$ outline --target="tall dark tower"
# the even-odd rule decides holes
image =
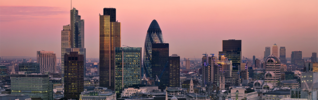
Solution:
[[[279,58],[281,62],[282,63],[286,64],[287,63],[286,56],[286,48],[284,47],[280,47],[280,57]]]
[[[115,65],[114,61],[115,57],[115,48],[121,46],[121,26],[120,22],[117,22],[116,19],[116,9],[114,8],[104,8],[104,15],[100,15],[100,56],[99,54],[100,62],[100,71],[99,69],[100,77],[100,86],[109,88],[110,89],[114,90],[114,81],[115,75],[114,77],[115,72],[114,71]]]
[[[173,55],[169,57],[169,64],[170,62],[169,67],[169,77],[170,75],[169,79],[170,79],[169,83],[169,87],[180,87],[180,56],[179,56],[175,54],[173,54]]]
[[[223,40],[222,47],[223,45],[223,50],[219,52],[219,58],[221,61],[221,55],[223,55],[228,58],[228,59],[232,61],[233,71],[235,71],[239,70],[240,65],[241,61],[241,45],[242,41],[241,40],[237,40],[232,39],[228,40]]]
[[[143,77],[144,73],[147,77],[151,77],[154,78],[156,77],[152,77],[152,67],[151,62],[153,57],[152,56],[152,44],[155,43],[163,43],[162,34],[160,27],[157,21],[155,20],[153,20],[150,25],[147,31],[147,33],[144,47],[143,62],[143,67],[141,71]]]
[[[167,43],[156,43],[152,44],[152,57],[153,57],[151,62],[152,68],[152,77],[155,79],[156,83],[155,83],[160,89],[164,89],[169,86],[169,53],[169,44]]]

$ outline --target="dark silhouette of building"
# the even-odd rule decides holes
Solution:
[[[84,57],[83,55],[79,55],[78,52],[70,52],[70,54],[67,54],[67,52],[64,56],[65,60],[64,58],[64,97],[68,99],[79,99],[79,97],[82,91],[84,91]]]
[[[303,66],[304,60],[303,62],[302,55],[302,51],[292,51],[291,58],[291,64],[294,64],[299,66]]]
[[[154,78],[156,82],[155,84],[159,86],[159,89],[164,89],[169,86],[169,70],[170,72],[169,65],[169,44],[167,43],[156,43],[152,44],[152,59],[151,63],[152,67],[152,77]]]
[[[169,67],[169,77],[170,75],[169,79],[170,79],[169,83],[169,87],[180,87],[180,56],[179,56],[175,54],[173,54],[173,55],[169,57],[169,64],[170,62]]]
[[[264,55],[264,59],[265,59],[270,55],[270,51],[271,51],[270,47],[265,47]]]
[[[240,66],[241,60],[241,45],[242,41],[241,40],[237,40],[231,39],[229,40],[223,40],[222,45],[223,48],[222,51],[219,52],[219,60],[221,60],[221,56],[223,55],[228,58],[228,59],[232,61],[233,71],[238,71]]]
[[[284,47],[280,47],[280,57],[279,58],[281,62],[282,63],[286,64],[287,63],[286,56],[286,48]]]
[[[29,63],[23,62],[25,63],[20,63],[19,66],[19,71],[24,71],[26,73],[40,73],[40,67],[38,63]]]
[[[121,46],[121,30],[120,23],[116,21],[116,9],[114,8],[104,8],[104,15],[100,15],[100,53],[99,58],[100,68],[99,72],[100,76],[100,86],[102,87],[106,87],[110,89],[114,90],[114,79],[115,75],[114,70],[115,65],[114,61],[115,57],[115,48]]]
[[[162,33],[159,25],[157,21],[155,20],[153,20],[150,25],[147,31],[147,33],[144,47],[143,62],[143,70],[142,68],[141,72],[143,76],[144,74],[148,77],[150,77],[154,78],[156,77],[152,77],[152,64],[151,64],[153,56],[152,55],[152,44],[155,43],[163,43]]]
[[[317,62],[317,53],[315,52],[312,53],[311,62]]]

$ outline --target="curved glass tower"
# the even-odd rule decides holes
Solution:
[[[161,30],[157,21],[155,20],[153,20],[150,25],[148,29],[145,42],[144,51],[143,64],[142,75],[146,74],[147,77],[151,77],[152,73],[151,61],[152,59],[152,44],[155,43],[163,43],[162,34]]]

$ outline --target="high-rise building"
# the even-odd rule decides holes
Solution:
[[[189,71],[190,67],[190,62],[189,58],[186,58],[184,59],[186,63],[186,69],[188,69]]]
[[[84,69],[83,67],[84,71],[84,75],[85,77],[86,67],[86,48],[66,48],[65,51],[64,55],[65,54],[70,54],[70,52],[77,52],[79,54],[84,56]],[[63,57],[64,59],[64,56]]]
[[[219,58],[220,60],[222,55],[224,55],[227,59],[228,57],[228,60],[232,61],[233,72],[234,71],[238,71],[240,66],[241,60],[241,48],[242,42],[241,40],[237,40],[231,39],[229,40],[223,40],[222,45],[223,48],[222,51],[219,52]]]
[[[116,47],[115,50],[115,92],[118,94],[120,94],[124,88],[126,88],[133,85],[140,84],[141,74],[141,64],[142,58],[141,60],[142,51],[141,47]]]
[[[169,83],[169,87],[180,87],[180,56],[176,55],[178,54],[173,54],[173,55],[169,57],[169,64],[170,62],[169,67],[169,79],[170,79]]]
[[[23,62],[25,63],[20,63],[19,66],[19,71],[24,71],[24,72],[29,74],[32,73],[40,73],[40,67],[38,63],[31,63]]]
[[[153,20],[150,25],[147,31],[147,32],[144,48],[143,59],[142,76],[144,73],[147,77],[151,77],[154,78],[156,77],[152,77],[152,72],[153,72],[152,68],[152,64],[151,64],[153,59],[152,54],[152,44],[155,43],[163,43],[162,33],[159,25],[157,21],[155,20]]]
[[[278,47],[275,43],[272,47],[272,55],[277,56],[275,57],[279,57],[278,54]]]
[[[63,30],[61,32],[61,71],[63,75],[64,71],[64,55],[66,52],[65,48],[66,49],[67,48],[71,48],[71,39],[72,41],[71,36],[71,26],[69,25],[65,25],[64,27],[63,25]]]
[[[265,74],[265,78],[267,82],[273,84],[271,85],[277,86],[278,84],[278,82],[281,78],[281,64],[279,60],[276,56],[272,55],[271,55],[264,61],[266,61],[265,64],[265,69],[266,73]]]
[[[120,47],[121,45],[121,23],[117,21],[116,20],[116,9],[114,8],[104,8],[104,15],[100,15],[100,49],[99,59],[100,67],[99,73],[100,75],[100,86],[102,87],[106,87],[112,90],[114,90],[114,81],[115,75],[114,71],[115,67],[115,47]]]
[[[270,54],[270,47],[265,47],[264,55],[264,59],[266,59]]]
[[[303,66],[304,60],[303,62],[302,55],[302,51],[292,51],[291,58],[291,64],[294,64],[299,66]]]
[[[51,81],[49,79],[49,75],[45,74],[39,74],[41,73],[35,74],[27,74],[23,73],[25,74],[19,74],[11,75],[11,94],[21,95],[22,94],[30,96],[32,99],[47,100],[53,100],[53,85]]]
[[[67,54],[67,52],[64,56],[65,60],[64,58],[64,97],[67,99],[79,99],[79,97],[82,91],[84,91],[84,56],[79,54],[77,53],[79,52],[70,52],[70,54]]]
[[[155,80],[156,82],[155,84],[159,86],[159,89],[164,89],[169,86],[169,79],[170,81],[169,75],[170,71],[169,64],[169,44],[167,43],[156,43],[152,44],[152,59],[151,63],[152,69],[152,76]]]
[[[84,20],[80,18],[82,17],[79,15],[78,14],[78,10],[74,8],[70,11],[70,21],[71,33],[70,37],[71,35],[71,47],[74,48],[84,48]]]
[[[8,74],[9,76],[8,72],[8,68],[4,65],[0,65],[0,80],[4,80],[4,79],[8,78]]]
[[[312,53],[311,62],[317,62],[317,53],[315,52]]]
[[[280,56],[279,56],[281,63],[287,64],[285,63],[287,63],[286,56],[286,48],[284,47],[280,47]]]
[[[255,61],[256,59],[254,54],[253,56],[253,60],[252,65],[255,65]]]
[[[49,72],[50,73],[55,73],[56,69],[56,57],[55,53],[54,53],[51,51],[37,51],[37,63],[39,64],[40,68],[40,72],[43,73]]]

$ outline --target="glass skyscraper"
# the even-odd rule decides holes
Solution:
[[[153,57],[151,62],[152,72],[152,77],[156,80],[155,85],[159,86],[159,89],[164,89],[169,86],[169,75],[170,71],[169,64],[169,44],[167,43],[156,43],[152,44],[152,57]]]
[[[118,94],[120,94],[123,88],[126,88],[133,85],[140,84],[141,72],[141,51],[142,51],[141,47],[116,47],[115,50],[115,92]]]
[[[170,67],[169,70],[169,79],[170,79],[169,83],[169,87],[180,87],[180,56],[179,56],[175,54],[173,54],[173,55],[169,57],[169,64],[170,62],[169,67]]]
[[[231,39],[229,40],[223,40],[222,44],[223,46],[222,52],[221,50],[219,53],[219,60],[221,60],[221,56],[223,55],[228,58],[228,59],[232,61],[233,69],[233,71],[238,71],[240,66],[241,60],[241,42],[242,44],[241,40],[237,40]]]
[[[286,64],[287,63],[286,56],[286,48],[284,47],[280,47],[280,57],[279,58],[281,62],[282,63]]]
[[[100,76],[100,86],[102,87],[106,87],[112,90],[114,90],[114,81],[115,75],[114,71],[115,65],[115,47],[120,47],[121,45],[121,23],[116,21],[116,9],[114,8],[104,8],[104,15],[100,15],[100,39],[99,58],[100,68],[99,72]]]
[[[147,32],[144,48],[144,54],[143,52],[144,57],[143,58],[143,62],[142,75],[145,74],[146,74],[147,77],[151,77],[154,78],[156,77],[152,77],[152,64],[151,66],[152,58],[152,44],[155,43],[163,43],[162,32],[158,23],[156,20],[153,20],[150,25]]]

